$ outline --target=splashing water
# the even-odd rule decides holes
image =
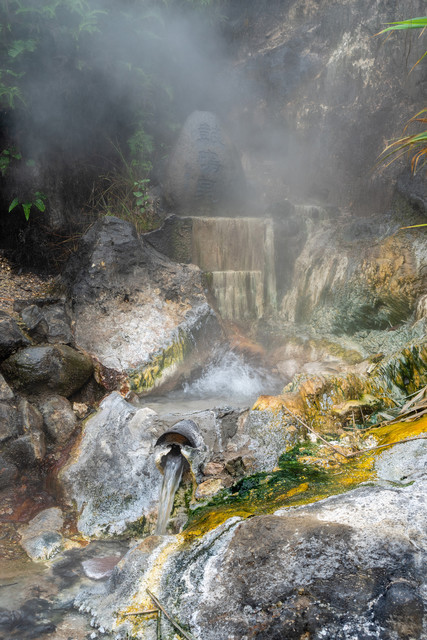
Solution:
[[[243,400],[254,400],[262,393],[273,392],[277,386],[278,382],[270,373],[260,368],[255,368],[244,361],[242,357],[232,352],[228,352],[214,359],[204,370],[198,379],[184,386],[184,394],[188,397],[206,397]]]
[[[219,351],[205,367],[197,379],[184,383],[183,387],[170,392],[166,395],[141,399],[143,406],[147,406],[161,414],[203,410],[217,406],[250,406],[260,394],[276,394],[283,388],[283,382],[262,367],[255,367],[244,360],[242,356],[231,351]]]
[[[155,532],[156,535],[165,535],[170,514],[172,510],[175,494],[180,484],[184,468],[185,460],[179,451],[172,450],[167,454],[164,469],[164,474],[160,497],[157,522]]]

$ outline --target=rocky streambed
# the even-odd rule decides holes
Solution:
[[[402,272],[396,289],[377,289],[377,301],[384,296],[384,317],[396,310],[403,291],[414,284],[405,301],[411,305],[391,332],[373,325],[367,308],[375,299],[357,296],[359,331],[344,333],[328,320],[343,313],[336,308],[351,293],[344,277],[342,298],[323,296],[304,307],[308,324],[292,323],[278,312],[246,332],[222,320],[215,310],[215,299],[197,266],[174,263],[137,236],[131,224],[105,217],[82,238],[81,251],[69,263],[60,282],[52,283],[48,296],[15,302],[13,313],[3,312],[0,321],[1,371],[1,534],[0,637],[64,639],[183,637],[176,624],[192,638],[343,638],[421,638],[425,636],[425,513],[427,343],[422,291],[423,250],[417,238],[408,249],[420,263]],[[176,494],[165,536],[154,535],[165,461],[171,446],[185,459],[182,480]],[[376,273],[375,260],[388,278],[382,251],[361,256],[359,264],[349,248],[347,262],[366,279],[366,264]],[[312,277],[294,299],[314,297],[317,279]]]

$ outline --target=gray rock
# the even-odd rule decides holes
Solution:
[[[19,414],[15,406],[2,402],[0,405],[0,443],[8,440],[18,435],[20,431],[20,419]]]
[[[83,386],[93,372],[93,366],[90,357],[66,345],[57,345],[53,346],[46,346],[28,347],[9,357],[2,365],[2,369],[7,378],[15,387],[28,393],[46,392],[46,390],[66,396],[69,396]]]
[[[16,480],[18,473],[17,467],[12,463],[11,463],[6,460],[0,455],[0,490],[6,487],[11,485]]]
[[[52,344],[59,343],[69,344],[73,342],[73,337],[71,329],[71,321],[65,309],[64,304],[57,303],[49,305],[44,304],[40,306],[36,304],[31,305],[23,309],[21,313],[21,317],[26,326],[31,337],[38,342],[47,342]]]
[[[60,532],[63,526],[63,518],[60,508],[54,507],[43,511],[36,516],[25,526],[20,528],[21,539],[20,543],[26,552],[33,561],[45,561],[53,557],[62,549],[63,543],[62,536]]]
[[[96,222],[81,238],[77,252],[71,256],[63,271],[62,278],[70,290],[72,297],[79,301],[94,302],[98,296],[110,291],[114,294],[125,293],[131,294],[132,282],[127,290],[123,277],[131,277],[135,268],[146,263],[149,256],[145,255],[135,228],[132,224],[118,218],[108,216]]]
[[[399,176],[397,183],[397,188],[398,192],[414,206],[418,208],[423,212],[427,214],[427,190],[425,182],[425,177],[422,172],[420,172],[414,175],[410,170],[409,165],[406,170]]]
[[[5,455],[16,464],[20,468],[30,466],[44,458],[46,452],[45,439],[44,435],[42,431],[43,417],[37,409],[25,399],[21,398],[18,403],[17,411],[19,424],[18,430],[20,434],[18,438],[6,444]]]
[[[84,426],[82,438],[73,451],[71,461],[61,472],[59,478],[63,486],[67,498],[75,502],[79,513],[78,528],[85,535],[96,537],[110,536],[123,533],[130,524],[138,522],[141,534],[153,527],[162,479],[161,473],[156,466],[154,456],[155,444],[161,433],[154,424],[156,415],[151,409],[138,409],[125,401],[118,393],[114,392],[103,400],[97,414],[87,420]]]
[[[41,433],[42,429],[43,422],[43,418],[41,414],[37,408],[25,399],[21,398],[18,403],[18,408],[20,412],[21,426],[21,430],[25,433]]]
[[[0,442],[4,443],[4,456],[19,467],[26,467],[43,458],[45,454],[45,445],[44,436],[41,430],[41,426],[43,421],[42,417],[38,410],[25,399],[20,399],[17,406],[0,402]]]
[[[426,480],[424,475],[409,486],[366,486],[307,506],[280,510],[273,515],[261,516],[242,521],[234,517],[190,544],[165,538],[160,548],[158,537],[144,540],[146,557],[137,547],[126,555],[102,590],[86,591],[78,596],[78,605],[91,612],[95,623],[110,629],[117,623],[114,611],[125,611],[131,603],[144,602],[146,587],[153,588],[167,611],[196,637],[214,640],[251,638],[300,640],[307,633],[314,640],[331,637],[337,640],[420,639],[425,638],[425,554],[427,515],[425,507]],[[136,638],[152,640],[156,637],[156,625],[147,623],[139,631],[132,630]],[[119,639],[131,631],[129,624],[123,622],[116,632]],[[162,634],[171,632],[168,623],[163,621]],[[162,572],[159,578],[158,557],[162,557]],[[402,445],[397,445],[387,453],[393,455]]]
[[[242,454],[249,455],[253,460],[253,471],[271,471],[277,464],[280,455],[298,443],[301,437],[301,430],[296,428],[292,423],[292,419],[284,413],[266,409],[266,410],[251,410],[246,419],[240,422],[236,433],[227,444],[226,450],[230,452],[234,451],[235,455]]]
[[[77,419],[70,402],[65,398],[61,396],[52,396],[39,402],[39,408],[43,417],[45,434],[52,440],[59,445],[63,444],[67,441],[77,425]]]
[[[192,369],[205,361],[214,342],[221,337],[221,330],[204,294],[199,269],[192,265],[180,265],[159,254],[147,243],[139,239],[132,224],[112,217],[106,217],[95,224],[81,240],[80,247],[65,268],[63,277],[75,302],[75,339],[78,346],[94,356],[97,362],[97,378],[109,391],[121,387],[143,393],[161,385],[173,386],[179,378],[190,373]]]
[[[25,468],[33,465],[43,459],[46,451],[44,437],[42,433],[33,432],[33,433],[21,436],[8,443],[4,451],[5,456],[20,468]]]
[[[400,444],[392,449],[379,454],[376,458],[375,463],[375,469],[379,480],[396,483],[408,484],[427,473],[427,439],[420,439]],[[421,434],[426,437],[427,434]]]
[[[12,390],[7,383],[2,375],[0,373],[0,401],[13,399],[14,395],[14,394]]]
[[[44,316],[40,307],[34,304],[24,308],[21,312],[21,317],[30,335],[34,338],[39,338],[41,342],[46,338],[48,329]]]
[[[291,285],[281,302],[281,313],[283,320],[311,326],[319,333],[354,335],[358,332],[369,330],[385,330],[408,321],[414,312],[418,300],[426,289],[426,277],[427,253],[425,243],[421,237],[414,237],[409,243],[406,237],[394,233],[401,223],[397,217],[386,225],[384,219],[378,219],[377,225],[378,233],[374,239],[371,235],[373,218],[363,224],[360,219],[356,222],[350,221],[337,225],[334,221],[313,227],[301,252],[295,261]]]
[[[405,578],[399,578],[390,582],[387,586],[386,590],[382,593],[377,602],[374,609],[376,618],[383,626],[396,634],[398,638],[422,638],[423,622],[425,607],[421,596],[418,591],[417,585]]]
[[[0,360],[3,360],[9,356],[20,347],[29,345],[30,342],[20,329],[14,319],[5,312],[0,311]]]
[[[75,502],[79,513],[78,528],[85,536],[104,537],[120,534],[136,523],[140,536],[153,530],[156,518],[162,477],[159,469],[171,443],[179,443],[182,455],[188,460],[195,481],[200,482],[205,478],[202,471],[208,461],[230,446],[228,458],[241,466],[243,456],[251,453],[250,444],[254,450],[261,442],[254,437],[245,437],[242,451],[237,449],[234,438],[243,423],[240,419],[242,413],[222,410],[193,412],[182,416],[171,414],[159,416],[148,408],[138,409],[124,400],[118,393],[112,393],[102,401],[99,412],[85,422],[82,437],[72,450],[71,461],[61,472],[59,478],[68,499]],[[277,452],[274,446],[271,463],[272,467],[277,463]],[[226,423],[223,429],[222,418]]]
[[[237,151],[215,114],[202,111],[195,111],[187,118],[170,158],[167,172],[165,192],[171,203],[183,213],[189,215],[220,215],[235,208],[236,203],[242,203],[246,194],[246,186],[243,171]]]

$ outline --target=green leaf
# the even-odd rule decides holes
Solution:
[[[46,206],[42,199],[39,198],[34,201],[34,205],[40,210],[38,211],[44,212],[46,208]]]
[[[142,197],[144,194],[140,191],[136,191],[132,193],[134,194],[133,195],[138,198]]]
[[[9,207],[8,212],[10,212],[19,204],[19,200],[20,199],[16,198],[10,203]]]
[[[421,17],[400,21],[387,23],[392,26],[387,27],[380,31],[378,35],[384,33],[397,30],[418,29],[422,29],[427,27],[427,17]]]
[[[27,39],[29,40],[18,40],[14,41],[8,51],[8,55],[12,58],[15,58],[25,52],[34,52],[37,46],[37,40]]]
[[[9,69],[6,69],[6,74],[18,79],[24,76],[25,74],[25,72],[20,72],[18,73],[13,71]]]
[[[22,203],[22,205],[25,217],[27,221],[29,220],[30,212],[32,204],[31,202],[26,202],[28,203]]]

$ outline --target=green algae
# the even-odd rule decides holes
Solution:
[[[131,390],[137,393],[144,393],[150,390],[158,384],[164,376],[167,370],[183,362],[185,358],[192,348],[192,342],[189,336],[183,330],[179,329],[177,338],[167,348],[163,349],[151,359],[149,363],[142,368],[135,369],[128,371]]]
[[[355,365],[360,363],[364,359],[361,353],[355,349],[351,349],[325,338],[319,339],[320,340],[315,339],[309,341],[310,346],[312,344],[315,348],[323,350],[329,354],[338,358],[350,365]]]
[[[241,479],[229,489],[223,490],[204,505],[194,510],[189,516],[184,533],[188,540],[198,537],[232,517],[246,518],[274,512],[280,508],[299,506],[316,502],[325,498],[343,493],[363,483],[375,481],[375,456],[385,450],[373,451],[367,450],[358,456],[346,458],[335,451],[329,449],[327,445],[305,442],[294,447],[280,457],[278,468],[271,472],[263,472]],[[372,439],[379,444],[392,445],[408,437],[414,437],[427,430],[427,415],[415,421],[399,423],[365,431],[360,439],[360,447],[367,446],[364,442],[372,443]],[[338,446],[345,454],[351,452]]]
[[[127,526],[125,532],[119,537],[128,538],[142,538],[149,534],[149,527],[147,522],[147,518],[145,516],[141,516],[138,520],[132,523]]]
[[[417,343],[415,342],[408,346],[389,358],[380,362],[375,368],[371,375],[378,381],[382,381],[384,386],[391,391],[397,391],[406,395],[414,393],[427,384],[427,341]]]
[[[305,443],[296,446],[280,456],[278,468],[271,472],[261,472],[242,478],[228,489],[224,489],[215,496],[206,505],[196,508],[190,515],[185,529],[191,530],[194,524],[202,519],[213,510],[225,508],[236,510],[240,515],[241,511],[253,515],[257,513],[264,513],[267,504],[279,502],[286,493],[308,483],[322,484],[328,482],[329,477],[326,471],[318,467],[309,465],[299,461],[299,456],[307,455],[315,455],[315,447]]]

